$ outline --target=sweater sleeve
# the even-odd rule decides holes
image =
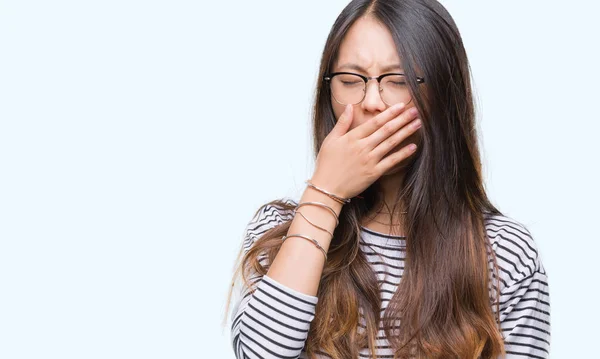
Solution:
[[[549,357],[551,328],[550,315],[550,303],[548,277],[543,265],[536,243],[528,229],[520,223],[509,217],[496,217],[489,225],[488,229],[494,236],[494,247],[500,264],[502,286],[499,299],[499,308],[500,326],[504,339],[506,354],[506,359],[545,359]]]
[[[501,327],[504,337],[507,359],[523,359],[527,358],[544,359],[549,357],[551,327],[550,320],[550,306],[547,276],[542,266],[531,274],[506,288],[501,293],[500,301],[502,309],[500,313]]]
[[[246,358],[298,358],[303,350],[310,324],[313,319],[318,298],[294,290],[265,275],[251,273],[249,286],[241,285],[237,291],[238,297],[232,313],[231,334],[234,353],[237,359]],[[245,227],[243,242],[244,255],[265,232],[283,222],[285,215],[280,208],[271,205],[262,207]],[[267,258],[261,255],[259,259],[264,266],[268,267]]]

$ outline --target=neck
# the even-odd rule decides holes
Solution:
[[[395,209],[393,208],[399,192],[403,187],[404,171],[384,175],[377,180],[378,190],[382,192],[382,197],[383,201],[376,204],[373,211],[364,218],[364,224],[372,229],[381,232],[385,232],[389,231],[390,223],[392,227],[392,234],[403,235],[405,225],[404,220],[405,214],[400,213],[406,211],[405,203],[400,202]],[[394,211],[393,215],[389,215],[391,211]]]

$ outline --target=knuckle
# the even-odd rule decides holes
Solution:
[[[387,134],[389,134],[393,133],[395,129],[393,128],[395,127],[393,123],[389,122],[382,127],[383,131]]]
[[[375,117],[373,120],[375,125],[378,127],[380,127],[384,125],[387,121],[385,121],[385,118],[381,117]]]
[[[373,167],[369,169],[367,173],[368,178],[372,179],[380,177],[376,168],[374,167]]]
[[[393,137],[389,139],[387,144],[388,144],[389,147],[393,147],[399,143],[399,140],[395,137]]]
[[[359,140],[348,145],[352,147],[352,152],[358,154],[358,155],[362,154],[365,149],[365,146],[361,140]]]
[[[362,158],[361,165],[364,166],[369,167],[373,160],[373,155],[372,153],[368,153],[361,157]]]
[[[369,178],[373,178],[373,177],[375,170],[373,168],[369,167],[369,168],[365,170],[365,173],[364,171],[366,177]]]

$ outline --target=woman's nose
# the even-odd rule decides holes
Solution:
[[[381,96],[380,87],[378,82],[376,80],[367,82],[365,92],[366,90],[364,101],[363,99],[362,106],[365,111],[375,112],[373,111],[381,111],[385,110],[386,106]]]

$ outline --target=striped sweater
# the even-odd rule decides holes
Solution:
[[[496,256],[499,269],[500,295],[500,321],[507,354],[506,358],[513,359],[536,358],[548,358],[550,345],[550,307],[547,275],[533,238],[524,225],[509,217],[487,214],[484,222],[489,239]],[[254,275],[249,286],[256,289],[253,293],[246,286],[239,286],[237,299],[233,310],[231,324],[231,338],[236,358],[307,358],[304,347],[311,321],[314,317],[318,297],[305,294],[290,288],[267,276]],[[402,277],[405,257],[405,238],[383,234],[362,227],[360,247],[377,275],[382,302],[381,316],[385,310]],[[282,209],[272,206],[264,206],[248,223],[244,231],[243,248],[244,254],[261,235],[271,228],[293,218],[293,212],[284,213]],[[380,325],[376,350],[377,358],[393,358],[393,353]],[[365,348],[359,352],[360,358],[369,358],[369,350]],[[365,330],[364,320],[361,315],[358,331]],[[296,200],[284,199],[288,203],[297,205]],[[491,288],[490,294],[495,298],[495,288]],[[266,257],[261,257],[261,263],[266,264]],[[323,354],[318,358],[330,358]],[[496,305],[491,308],[496,312]]]

